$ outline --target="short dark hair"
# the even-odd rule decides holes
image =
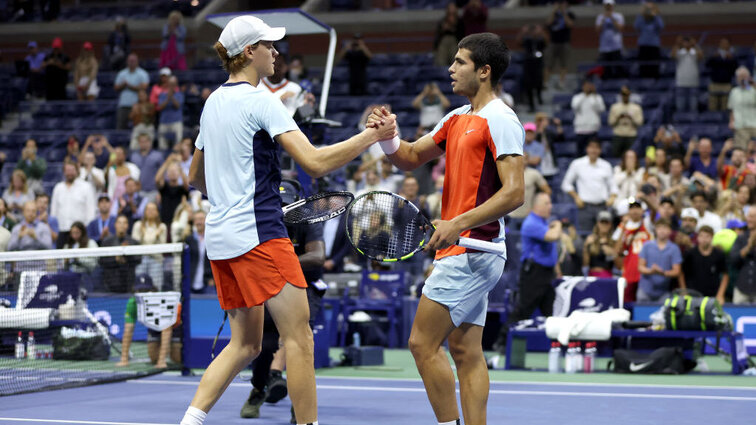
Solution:
[[[671,228],[671,222],[669,219],[665,218],[661,218],[657,220],[655,224],[656,227],[663,226],[667,226],[665,227]]]
[[[707,225],[705,225],[698,229],[698,233],[704,232],[708,233],[713,236],[714,235],[714,231],[712,227]]]
[[[708,198],[705,192],[701,191],[696,191],[691,195],[690,199],[693,200],[697,197],[701,197],[708,202]]]
[[[509,67],[511,56],[510,51],[505,42],[498,35],[488,32],[486,33],[478,33],[469,35],[463,38],[458,44],[458,49],[465,49],[471,52],[470,56],[474,64],[476,70],[485,65],[491,66],[491,86],[495,87],[501,79],[505,72]]]
[[[598,145],[599,148],[601,148],[601,142],[598,138],[594,137],[593,137],[589,139],[586,144],[586,148],[592,144],[594,144]]]

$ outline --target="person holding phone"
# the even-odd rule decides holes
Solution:
[[[728,100],[728,109],[730,109],[730,127],[735,133],[735,146],[742,149],[747,150],[750,141],[756,140],[756,90],[754,82],[749,70],[745,66],[741,66],[735,72],[737,84],[731,91]]]

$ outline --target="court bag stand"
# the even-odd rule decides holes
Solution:
[[[620,349],[614,350],[613,360],[609,362],[608,369],[618,373],[641,374],[681,374],[688,373],[696,367],[697,362],[685,358],[681,347],[663,347],[657,349],[650,353],[640,353],[632,350]]]

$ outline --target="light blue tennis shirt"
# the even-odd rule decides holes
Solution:
[[[265,88],[253,86],[246,82],[224,84],[213,92],[206,102],[200,120],[200,132],[194,146],[204,152],[205,177],[211,208],[206,220],[206,251],[209,259],[218,260],[234,258],[242,255],[268,240],[288,237],[283,221],[279,191],[281,179],[279,155],[280,147],[273,139],[280,134],[299,129],[280,100],[274,97]]]

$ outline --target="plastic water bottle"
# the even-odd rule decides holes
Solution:
[[[551,345],[548,355],[548,371],[551,373],[557,373],[561,372],[560,368],[561,352],[561,346],[558,341],[554,341]]]
[[[597,350],[595,342],[588,342],[585,346],[584,354],[583,359],[583,373],[593,373],[594,369],[594,364]]]
[[[565,373],[575,373],[575,360],[574,362],[575,354],[575,343],[571,342],[568,345],[564,359],[564,365],[565,365],[564,369]]]
[[[36,347],[35,342],[34,333],[35,332],[31,331],[28,333],[27,346],[27,357],[30,359],[36,359]]]
[[[25,346],[22,335],[22,332],[18,332],[18,335],[17,340],[15,346],[15,358],[18,359],[23,359],[25,356]]]
[[[354,332],[353,335],[353,346],[356,347],[360,347],[361,343],[360,336],[359,332]]]
[[[583,355],[580,342],[576,342],[575,345],[575,353],[573,361],[575,362],[575,371],[578,372],[582,372],[583,370]]]

